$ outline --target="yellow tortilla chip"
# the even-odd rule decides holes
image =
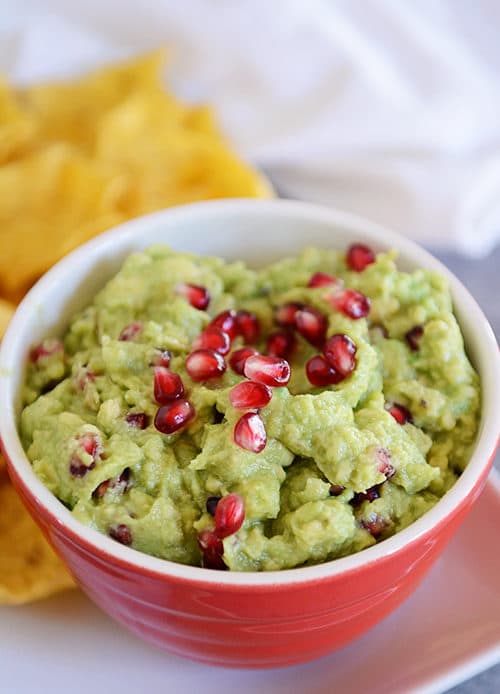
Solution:
[[[0,604],[20,604],[44,598],[54,593],[73,587],[74,582],[60,560],[53,551],[34,522],[24,508],[21,501],[14,488],[9,482],[5,471],[0,471]]]
[[[61,257],[75,247],[96,234],[122,221],[123,217],[119,210],[118,200],[124,191],[124,178],[116,171],[108,171],[106,166],[82,156],[69,145],[54,145],[0,168],[0,294],[14,301],[19,300],[33,282]]]
[[[36,122],[34,117],[23,107],[21,102],[15,93],[4,81],[0,79],[0,165],[23,154],[30,146],[35,136],[36,130]]]
[[[75,81],[41,85],[15,92],[0,82],[0,295],[18,301],[34,281],[62,256],[101,231],[141,214],[181,203],[220,197],[269,197],[273,193],[261,175],[236,156],[219,131],[209,107],[183,104],[166,90],[162,82],[163,52],[159,51],[135,60],[104,68]]]
[[[9,302],[0,298],[0,341],[3,336],[6,330],[8,324],[15,310],[15,306]]]

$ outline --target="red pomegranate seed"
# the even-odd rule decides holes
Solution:
[[[88,471],[94,469],[97,460],[101,455],[103,451],[102,441],[94,434],[90,433],[86,433],[78,438],[79,447],[86,453],[91,456],[92,460],[88,463],[79,456],[78,452],[73,453],[70,462],[70,472],[73,477],[82,477],[86,475]]]
[[[282,330],[273,332],[269,336],[266,345],[266,354],[272,356],[283,358],[289,361],[293,354],[297,345],[297,341],[294,334],[290,332]]]
[[[385,518],[380,515],[376,513],[371,513],[369,519],[363,519],[361,522],[362,526],[376,539],[380,537],[384,530],[386,530],[389,526],[389,522]]]
[[[79,390],[84,391],[86,387],[89,383],[93,383],[95,380],[96,374],[89,370],[85,369],[77,378],[76,382],[76,386],[77,386]]]
[[[307,288],[315,288],[319,287],[336,285],[339,286],[342,284],[342,280],[329,274],[321,272],[315,272],[311,277],[308,283]]]
[[[249,412],[242,416],[235,425],[234,432],[234,440],[237,445],[244,449],[255,453],[259,453],[265,448],[267,441],[267,436],[263,422],[258,414]]]
[[[157,349],[158,353],[155,357],[153,361],[150,365],[153,366],[169,367],[171,359],[171,355],[169,351],[165,350]]]
[[[422,325],[417,325],[411,329],[405,334],[405,338],[408,345],[412,351],[418,351],[420,347],[420,340],[424,333],[424,329]]]
[[[256,316],[252,313],[244,310],[239,310],[236,315],[236,321],[239,334],[241,335],[245,344],[251,344],[258,341],[260,334],[260,324]]]
[[[228,334],[216,326],[209,326],[193,341],[192,348],[194,350],[205,349],[212,350],[222,355],[226,355],[229,351],[231,346],[231,341]]]
[[[325,316],[313,307],[304,307],[302,310],[298,311],[295,318],[297,330],[309,343],[318,348],[322,347],[326,338],[327,326],[328,325]]]
[[[184,387],[181,379],[179,375],[164,367],[156,366],[154,369],[154,398],[158,404],[163,405],[184,395]]]
[[[101,499],[109,489],[119,488],[120,493],[124,493],[131,487],[130,472],[130,468],[125,468],[121,474],[116,479],[108,479],[99,484],[92,494],[93,499]]]
[[[114,525],[109,528],[109,534],[111,538],[115,540],[124,545],[128,546],[132,544],[132,534],[130,529],[127,525],[123,524]]]
[[[118,339],[121,341],[130,341],[134,339],[142,330],[142,322],[136,321],[131,323],[124,327],[120,334]]]
[[[215,524],[215,534],[222,539],[237,532],[242,526],[245,516],[245,508],[243,499],[240,495],[232,493],[222,497],[218,503],[215,512],[214,520]]]
[[[339,373],[345,377],[352,373],[356,365],[356,361],[355,357],[357,349],[356,345],[351,338],[344,334],[335,334],[327,340],[323,348],[323,353],[330,365]]]
[[[407,408],[402,405],[394,403],[387,403],[385,406],[386,409],[400,425],[404,425],[406,422],[413,423],[413,419],[411,413]]]
[[[343,493],[344,489],[346,488],[341,485],[333,484],[330,487],[329,492],[330,496],[338,496]]]
[[[266,406],[270,401],[272,397],[272,390],[267,386],[261,383],[257,383],[250,381],[244,381],[234,386],[229,393],[229,398],[233,407],[237,409],[257,409]]]
[[[242,376],[244,372],[244,366],[246,361],[249,357],[254,356],[259,354],[257,350],[253,348],[249,347],[243,347],[233,352],[229,358],[229,362],[231,367],[234,372]]]
[[[349,317],[356,320],[367,316],[370,309],[370,299],[357,290],[351,289],[344,289],[337,292],[328,297],[333,306]]]
[[[368,246],[361,244],[353,244],[348,249],[346,257],[346,261],[349,268],[357,272],[362,272],[367,266],[375,261],[375,254]]]
[[[210,300],[210,293],[205,287],[198,285],[186,283],[180,283],[175,286],[175,292],[180,295],[186,298],[190,305],[199,310],[204,310],[208,307]]]
[[[146,429],[149,424],[149,418],[147,414],[143,412],[138,413],[128,413],[126,416],[126,421],[129,425],[141,430]]]
[[[244,367],[244,374],[248,379],[273,387],[277,387],[286,385],[290,378],[290,365],[286,360],[278,357],[269,356],[255,355],[246,359]]]
[[[317,355],[309,359],[306,365],[306,375],[311,384],[318,387],[324,387],[339,383],[344,377],[340,374],[328,363],[324,357],[320,355]]]
[[[224,549],[222,541],[215,533],[215,532],[207,528],[199,532],[197,536],[198,545],[202,554],[202,564],[204,568],[223,570],[227,568],[223,560],[223,555]]]
[[[94,458],[99,457],[103,451],[102,444],[100,440],[95,434],[91,433],[85,433],[78,439],[81,446],[86,452]]]
[[[215,511],[218,503],[222,497],[218,496],[211,496],[207,498],[206,503],[206,509],[209,514],[213,516],[215,515]]]
[[[189,401],[182,399],[177,399],[168,404],[161,406],[157,412],[154,420],[154,424],[157,430],[165,434],[172,434],[178,431],[187,425],[190,420],[195,416],[195,410]]]
[[[386,478],[387,481],[392,478],[396,472],[395,468],[391,463],[391,459],[390,452],[386,448],[380,447],[376,450],[377,464],[377,468],[379,472],[383,474]]]
[[[45,357],[51,356],[56,353],[63,351],[63,345],[61,341],[56,339],[47,339],[38,345],[34,347],[30,350],[29,357],[30,361],[36,364],[39,360]]]
[[[210,327],[214,326],[219,328],[224,332],[228,334],[231,341],[235,339],[239,332],[237,321],[237,315],[235,311],[231,309],[222,312],[215,317],[209,324]]]
[[[295,327],[296,323],[296,313],[304,308],[304,304],[297,302],[290,302],[276,308],[275,313],[275,320],[281,327]]]
[[[186,360],[186,369],[190,377],[196,381],[202,381],[217,378],[223,375],[226,369],[226,363],[223,356],[212,350],[202,349],[190,353]]]
[[[353,506],[357,506],[365,501],[372,502],[380,497],[380,485],[376,485],[363,492],[359,492],[355,493],[353,497],[349,503]]]

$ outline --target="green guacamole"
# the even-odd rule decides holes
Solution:
[[[381,253],[362,272],[349,269],[344,251],[310,249],[260,270],[251,270],[242,262],[227,263],[217,258],[178,253],[159,245],[129,256],[120,270],[85,309],[74,317],[61,342],[50,338],[33,350],[28,368],[21,421],[22,440],[38,477],[82,522],[138,550],[165,559],[198,566],[204,563],[197,539],[202,530],[215,528],[209,498],[237,494],[243,499],[245,512],[242,527],[222,539],[224,565],[234,571],[277,570],[318,563],[354,553],[389,537],[422,516],[452,486],[466,465],[477,433],[480,401],[478,378],[468,361],[445,279],[432,272],[417,270],[411,273],[397,271],[395,252]],[[268,437],[264,449],[256,453],[235,443],[234,428],[244,412],[230,405],[229,392],[246,378],[229,367],[230,355],[243,346],[243,337],[234,335],[224,375],[199,382],[187,374],[186,361],[194,341],[217,315],[226,310],[248,311],[257,317],[261,334],[253,346],[264,355],[269,334],[277,330],[276,310],[290,303],[317,309],[327,320],[327,336],[346,335],[356,344],[355,369],[334,385],[313,387],[306,374],[305,364],[322,350],[296,331],[288,386],[272,388],[271,402],[258,411]],[[169,371],[179,375],[195,415],[181,430],[168,435],[155,428],[154,367],[167,349],[170,355]],[[368,316],[352,319],[331,300],[340,287],[358,290],[371,300]],[[197,308],[178,288],[186,283],[207,289],[210,299],[207,309]],[[307,287],[313,273],[327,273],[342,281],[330,286]],[[125,336],[125,326],[141,326]],[[388,474],[380,459],[390,462]]]

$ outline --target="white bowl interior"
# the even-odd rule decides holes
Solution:
[[[0,435],[16,469],[41,503],[50,509],[66,525],[105,552],[155,571],[197,580],[234,584],[262,584],[292,582],[305,578],[311,579],[351,569],[390,553],[423,534],[444,517],[468,494],[493,452],[498,438],[497,394],[500,388],[500,369],[497,344],[488,322],[475,302],[465,289],[441,263],[415,244],[370,222],[333,210],[291,201],[228,200],[194,204],[159,212],[129,222],[89,242],[65,258],[41,279],[20,305],[5,336],[0,353]],[[404,270],[420,267],[436,270],[449,278],[456,312],[462,328],[469,356],[480,376],[482,384],[483,414],[475,452],[466,470],[456,484],[434,508],[409,527],[391,538],[360,553],[313,567],[257,574],[242,574],[214,572],[157,559],[122,546],[101,534],[78,523],[69,512],[37,479],[22,449],[16,429],[16,418],[19,413],[24,364],[30,347],[48,334],[62,331],[76,311],[84,307],[111,276],[117,271],[128,254],[154,243],[165,243],[176,249],[204,255],[218,255],[230,260],[243,259],[252,266],[257,267],[296,253],[306,246],[344,248],[354,241],[365,241],[376,250],[397,248],[401,254],[397,265]]]

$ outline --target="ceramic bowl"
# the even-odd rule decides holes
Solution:
[[[369,629],[406,599],[425,576],[480,495],[498,443],[498,394],[500,390],[500,371],[497,343],[485,317],[465,288],[433,257],[413,243],[374,224],[337,211],[291,201],[232,200],[200,203],[163,211],[131,221],[91,241],[62,260],[35,285],[19,307],[4,339],[0,355],[0,435],[11,478],[26,506],[86,594],[109,615],[147,641],[163,650],[212,664],[247,667],[269,667],[301,662],[337,649]],[[480,375],[482,387],[482,414],[477,442],[469,464],[457,483],[428,513],[396,535],[357,554],[315,566],[278,572],[256,573],[219,572],[173,563],[140,553],[80,524],[35,476],[20,443],[17,429],[24,364],[31,346],[49,333],[62,331],[73,314],[89,302],[130,252],[160,241],[177,249],[244,260],[255,266],[299,252],[305,246],[344,248],[354,241],[366,242],[377,251],[395,247],[400,251],[399,268],[408,269],[419,267],[434,269],[447,276],[469,356]]]

